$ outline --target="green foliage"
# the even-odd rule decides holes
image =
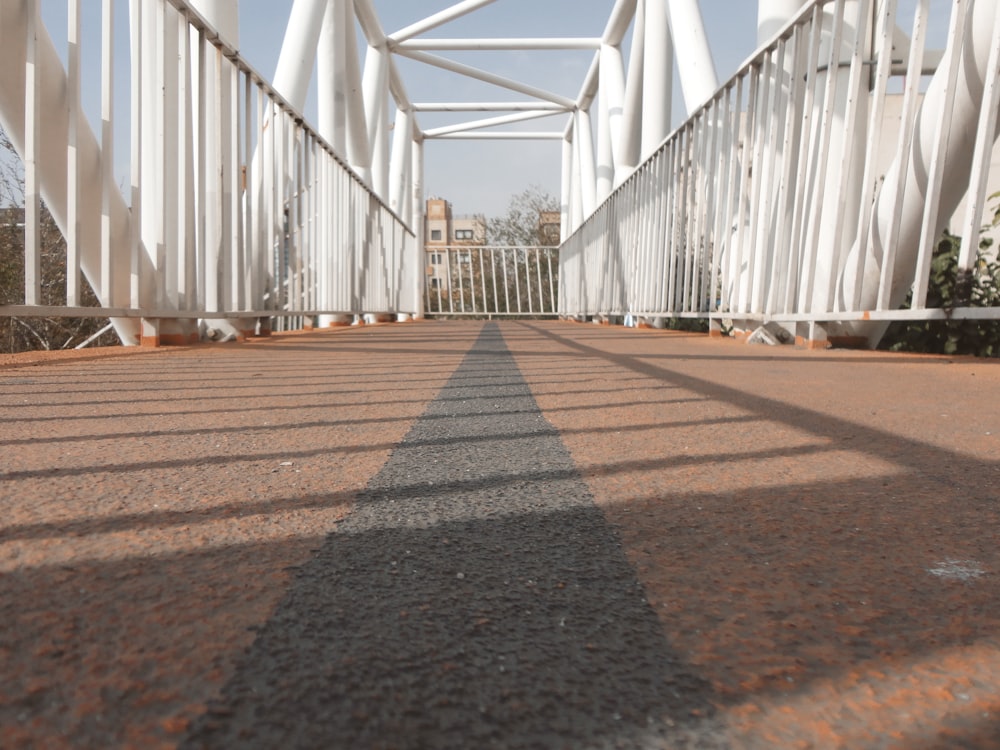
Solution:
[[[710,328],[709,320],[704,318],[683,318],[671,317],[666,322],[666,328],[670,330],[701,333],[708,333]]]
[[[961,239],[946,232],[934,251],[928,290],[927,307],[949,310],[960,307],[1000,307],[1000,265],[988,239],[983,240],[973,269],[959,269],[959,257]],[[1000,357],[1000,320],[941,320],[935,321],[905,321],[892,323],[879,346],[886,350],[986,357]],[[994,214],[992,226],[1000,226],[1000,207]],[[904,307],[911,307],[912,291]]]

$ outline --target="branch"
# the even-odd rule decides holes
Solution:
[[[39,343],[43,349],[47,351],[52,349],[46,340],[42,338],[40,334],[23,320],[14,316],[11,320],[26,329]]]

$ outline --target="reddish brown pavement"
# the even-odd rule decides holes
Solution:
[[[442,328],[428,325],[276,336],[269,341],[141,351],[0,370],[0,508],[0,747],[98,747],[93,738],[112,737],[123,748],[173,747],[232,673],[236,661],[284,594],[292,567],[302,564],[349,511],[354,494],[363,489],[449,377],[475,339],[479,327]]]
[[[505,329],[505,336],[545,415],[559,431],[608,519],[617,529],[671,643],[712,683],[734,747],[869,748],[1000,748],[1000,363],[971,359],[759,347],[687,334],[529,323]]]
[[[714,687],[716,713],[734,747],[1000,748],[1000,491],[1000,365],[976,360],[753,347],[694,335],[557,323],[511,322],[500,328],[547,419],[558,429],[597,502],[617,532],[673,647]],[[0,368],[0,615],[0,745],[12,747],[85,745],[86,736],[111,736],[123,747],[174,747],[226,680],[289,584],[289,569],[304,562],[336,524],[471,348],[482,324],[429,322],[281,336],[269,341],[11,363]]]

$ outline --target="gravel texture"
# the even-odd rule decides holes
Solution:
[[[726,727],[728,747],[761,750],[777,748],[939,750],[1000,748],[1000,387],[1000,361],[843,351],[816,352],[748,345],[690,334],[523,322],[505,328],[505,337],[545,416],[558,429],[599,506],[616,530],[674,649],[714,688],[715,721]]]
[[[286,591],[291,567],[303,563],[349,512],[352,502],[444,383],[476,336],[461,329],[444,338],[425,330],[387,327],[280,336],[261,342],[156,350],[106,350],[0,369],[0,713],[0,746],[7,748],[173,748],[232,673],[238,659]]]
[[[464,361],[359,498],[354,511],[297,574],[286,597],[260,632],[242,665],[185,743],[190,747],[369,747],[642,748],[666,736],[680,737],[679,726],[710,712],[708,687],[673,654],[614,533],[596,506],[555,430],[544,420],[496,326],[489,323]]]
[[[970,359],[757,347],[687,334],[540,322],[422,323],[275,336],[266,342],[126,352],[122,349],[0,359],[0,748],[346,747],[675,748],[902,750],[989,750],[1000,745],[1000,363]]]

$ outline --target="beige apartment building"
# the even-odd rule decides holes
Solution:
[[[432,198],[426,201],[425,248],[427,255],[427,264],[428,286],[433,289],[447,287],[449,258],[445,255],[447,247],[453,250],[451,261],[462,260],[460,251],[456,257],[454,249],[464,247],[483,247],[486,242],[486,218],[482,215],[453,215],[451,203],[441,198]]]

